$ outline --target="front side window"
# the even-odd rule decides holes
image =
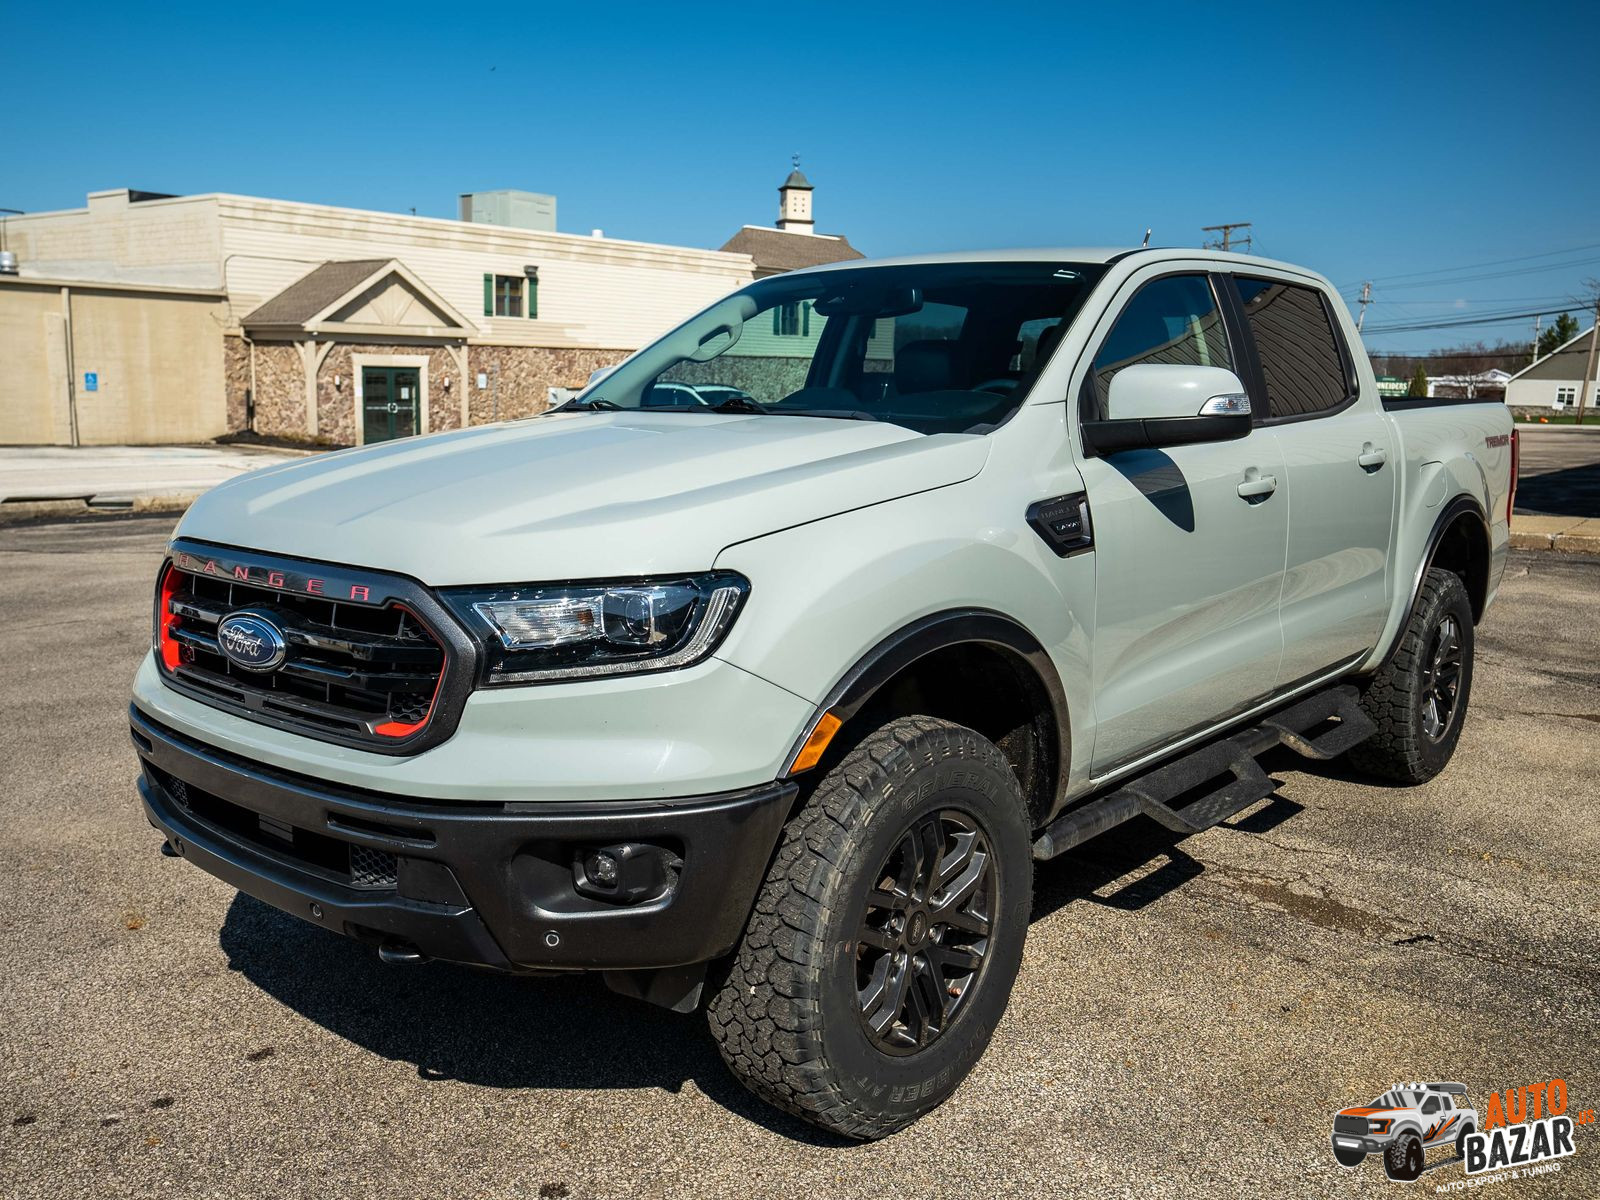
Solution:
[[[1270,280],[1235,277],[1236,284],[1265,377],[1269,418],[1316,416],[1342,408],[1352,395],[1342,352],[1321,293],[1312,288]]]
[[[1160,364],[1233,368],[1234,360],[1220,313],[1208,278],[1202,274],[1166,276],[1143,285],[1121,312],[1095,355],[1090,380],[1082,399],[1084,421],[1107,419],[1106,405],[1112,378],[1123,368],[1141,364]]]
[[[1103,266],[1052,262],[981,262],[850,268],[768,277],[719,302],[594,383],[571,407],[647,409],[678,415],[732,411],[762,415],[884,421],[925,433],[986,433],[1014,413],[1029,393],[1054,342],[1077,313]]]

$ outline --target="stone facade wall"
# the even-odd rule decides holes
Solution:
[[[317,370],[317,432],[314,439],[306,427],[304,381],[300,351],[293,342],[255,342],[255,433],[337,447],[357,444],[357,433],[353,355],[424,357],[428,360],[428,428],[424,432],[439,432],[460,427],[462,387],[468,388],[470,424],[534,416],[546,410],[550,387],[581,388],[593,370],[620,362],[632,351],[496,346],[469,346],[467,378],[461,379],[457,356],[445,345],[335,343]],[[225,338],[226,381],[229,429],[245,429],[245,398],[249,383],[249,347],[240,337]],[[477,388],[477,374],[484,374],[489,387]]]
[[[663,378],[688,384],[713,383],[739,388],[761,403],[771,404],[804,387],[811,362],[809,358],[795,357],[744,356],[729,354],[705,363],[683,362],[665,372]]]
[[[382,344],[338,343],[330,350],[317,373],[318,441],[341,446],[355,445],[357,441],[357,423],[353,354],[427,358],[428,392],[428,427],[417,432],[438,432],[460,427],[460,389],[463,385],[455,358],[447,347],[389,343]]]
[[[249,347],[242,337],[226,334],[223,339],[224,357],[224,383],[227,432],[234,433],[248,428],[248,394],[250,386]]]
[[[265,436],[273,436],[296,440],[311,441],[311,436],[306,427],[304,373],[298,348],[290,343],[257,342],[255,350],[255,432]]]
[[[475,425],[536,415],[547,409],[549,387],[582,388],[593,370],[620,362],[632,351],[474,345],[469,347],[470,423]],[[476,384],[479,373],[486,375],[488,386],[480,390]]]

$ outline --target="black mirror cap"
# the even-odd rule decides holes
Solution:
[[[1126,450],[1237,440],[1248,436],[1253,428],[1250,414],[1221,414],[1187,417],[1169,417],[1087,421],[1081,426],[1086,451],[1102,457]]]

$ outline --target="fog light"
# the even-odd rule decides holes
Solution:
[[[615,886],[619,876],[619,866],[615,858],[603,851],[590,856],[586,865],[586,873],[589,879],[597,884],[608,887]]]
[[[683,865],[679,854],[666,847],[642,843],[614,843],[603,847],[575,848],[572,860],[573,882],[576,892],[613,904],[635,904],[657,899],[671,890]]]

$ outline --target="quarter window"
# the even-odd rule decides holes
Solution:
[[[1233,368],[1233,357],[1210,283],[1203,274],[1170,276],[1152,281],[1139,290],[1117,318],[1093,360],[1092,388],[1086,388],[1083,400],[1083,420],[1105,419],[1111,379],[1123,368],[1141,364],[1166,364]]]
[[[1259,356],[1266,387],[1269,418],[1316,416],[1342,408],[1351,397],[1352,390],[1337,336],[1320,291],[1279,281],[1235,277],[1236,284]]]

